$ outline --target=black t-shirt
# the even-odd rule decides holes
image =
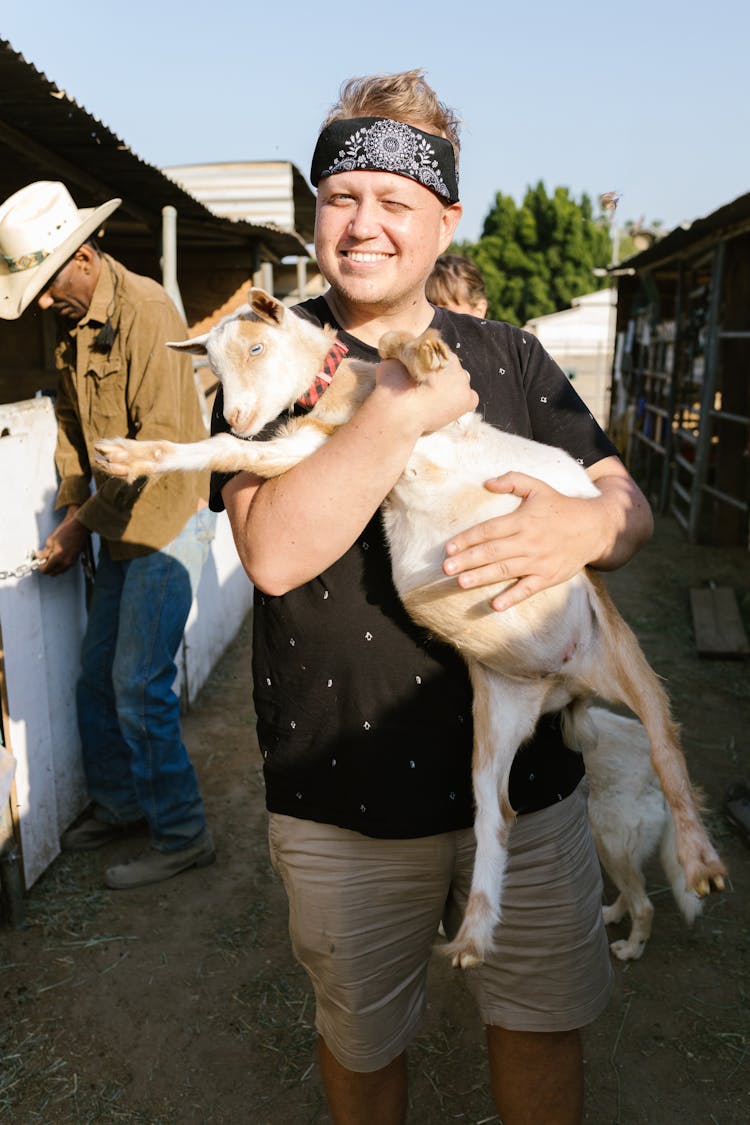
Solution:
[[[395,591],[380,516],[377,512],[355,544],[332,566],[311,581],[282,596],[268,596],[256,589],[253,634],[254,695],[269,811],[336,825],[378,838],[412,838],[467,827],[473,824],[471,688],[464,663],[454,650],[434,640],[408,618]],[[566,378],[533,335],[511,326],[436,309],[433,323],[469,372],[486,420],[499,428],[564,448],[585,467],[616,452]],[[543,716],[533,737],[518,751],[510,776],[510,804],[521,813],[543,808],[570,794],[583,775],[582,758],[562,744],[558,715]],[[294,311],[314,322],[336,324],[323,297],[298,305]],[[377,351],[339,329],[350,356],[377,362]],[[220,394],[214,408],[213,431],[226,430]],[[220,489],[228,478],[216,476],[212,488],[212,507],[221,510]]]

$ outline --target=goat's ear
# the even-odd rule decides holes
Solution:
[[[285,311],[284,305],[264,290],[252,287],[249,292],[248,299],[251,310],[262,321],[277,326],[281,324]]]
[[[196,355],[205,356],[207,353],[207,342],[209,335],[207,332],[205,335],[182,341],[166,342],[166,346],[170,349]]]

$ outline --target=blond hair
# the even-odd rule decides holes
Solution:
[[[424,71],[415,69],[388,75],[365,76],[350,79],[341,86],[338,101],[333,105],[321,126],[321,130],[337,120],[359,117],[382,117],[421,127],[432,134],[444,137],[452,143],[457,166],[460,147],[460,119],[456,113],[439,100],[435,92],[424,79]]]
[[[457,255],[444,255],[436,260],[432,273],[426,282],[426,297],[432,304],[449,307],[466,306],[476,308],[486,296],[484,279],[478,267],[467,258]]]

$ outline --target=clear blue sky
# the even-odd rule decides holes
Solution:
[[[51,3],[47,0],[3,0],[0,10],[0,36],[115,133],[141,158],[157,166],[230,160],[289,160],[306,175],[318,128],[342,81],[350,76],[422,67],[443,100],[458,110],[464,120],[461,189],[465,212],[457,237],[475,240],[497,190],[521,199],[528,184],[566,185],[577,198],[617,189],[622,195],[618,219],[661,220],[667,229],[707,214],[750,189],[750,4],[745,0],[713,0],[708,5],[659,0],[622,3],[488,0],[486,4],[439,0],[359,0],[335,4],[222,0],[214,4],[152,0]]]

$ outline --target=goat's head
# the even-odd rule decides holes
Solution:
[[[310,347],[306,345],[307,333],[299,329],[303,322],[296,315],[290,315],[281,303],[263,290],[252,288],[249,293],[249,303],[232,316],[224,319],[200,337],[166,344],[174,350],[207,357],[212,370],[222,382],[225,418],[234,433],[243,437],[251,437],[291,405],[310,384],[317,373],[319,361],[317,355],[310,356]]]

